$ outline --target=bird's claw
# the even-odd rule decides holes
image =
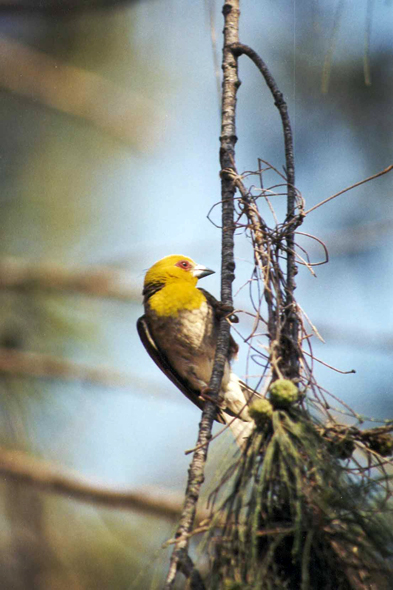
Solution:
[[[225,405],[222,400],[218,399],[220,398],[215,398],[211,395],[209,395],[213,393],[211,389],[207,386],[205,388],[204,386],[200,392],[200,397],[205,401],[209,401],[214,404],[221,408],[225,406]]]
[[[222,316],[227,318],[233,323],[238,323],[239,321],[238,317],[234,314],[234,307],[231,305],[225,304],[221,302],[219,302],[219,311]]]
[[[225,304],[221,302],[220,302],[219,306],[221,311],[225,313],[233,313],[234,311],[234,307],[231,305]]]

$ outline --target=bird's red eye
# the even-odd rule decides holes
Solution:
[[[178,262],[177,262],[175,266],[177,266],[185,270],[189,270],[191,268],[191,264],[187,261],[186,260],[182,260]]]

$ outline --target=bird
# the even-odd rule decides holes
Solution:
[[[220,319],[225,315],[230,315],[229,309],[207,291],[196,286],[198,280],[211,275],[214,271],[195,262],[190,258],[182,255],[169,255],[159,260],[146,272],[143,290],[144,315],[137,320],[137,330],[143,345],[152,359],[161,370],[186,397],[202,410],[206,399],[210,399],[208,388],[214,362]],[[229,425],[239,446],[243,447],[256,425],[248,411],[248,405],[256,393],[238,378],[231,368],[231,362],[237,357],[238,345],[230,335],[230,343],[219,394],[216,421]]]

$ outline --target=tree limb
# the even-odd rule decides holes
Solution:
[[[155,144],[158,139],[156,135],[162,127],[161,123],[164,115],[160,105],[144,96],[122,88],[100,75],[82,68],[70,65],[11,39],[2,37],[0,41],[0,86],[12,92],[53,109],[84,120],[121,141],[141,151],[145,151]]]
[[[108,297],[121,300],[129,300],[140,301],[140,293],[135,280],[128,271],[109,267],[68,267],[53,263],[35,263],[30,260],[16,257],[1,257],[0,262],[0,289],[17,289],[25,291],[37,289],[51,291],[67,291],[100,297]]]
[[[188,580],[188,586],[189,590],[205,590],[205,586],[201,576],[199,572],[195,567],[191,559],[186,551],[184,551],[179,562],[179,569],[184,575]]]
[[[86,382],[111,387],[131,387],[139,377],[125,374],[110,368],[101,366],[97,367],[85,365],[51,355],[4,348],[0,348],[0,374],[17,375],[57,379],[68,381],[77,381]]]
[[[171,520],[177,518],[181,510],[181,500],[179,495],[148,488],[138,491],[118,491],[84,480],[80,476],[69,473],[50,464],[29,456],[23,452],[0,449],[0,473],[2,481],[16,480],[44,491],[59,494],[71,498],[114,508],[130,509],[160,517],[166,518]]]
[[[82,2],[79,0],[0,0],[0,11],[4,12],[17,13],[23,12],[28,13],[35,13],[39,14],[46,13],[55,14],[59,17],[63,16],[67,18],[70,12],[84,12],[115,7],[119,5],[136,3],[139,0],[90,0],[87,2]]]
[[[177,542],[173,551],[164,590],[172,590],[178,569],[187,555],[189,536],[193,526],[201,486],[204,480],[204,470],[212,427],[216,412],[216,404],[212,401],[206,401],[203,410],[196,447],[190,467],[184,506],[176,534]],[[222,170],[229,168],[236,169],[234,160],[236,137],[235,119],[236,95],[239,84],[237,72],[237,60],[229,47],[238,41],[239,13],[239,0],[226,0],[223,7],[224,23],[224,44],[222,68],[223,72],[222,115],[220,146],[220,162]],[[233,250],[234,246],[234,199],[235,187],[233,181],[225,175],[221,175],[222,191],[222,255],[221,278],[221,300],[225,305],[232,306],[232,285],[235,267]],[[229,346],[229,336],[230,326],[226,319],[221,318],[213,370],[209,385],[212,399],[217,401]]]

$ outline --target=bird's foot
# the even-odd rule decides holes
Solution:
[[[239,321],[238,317],[234,314],[234,307],[230,305],[225,304],[221,302],[219,302],[218,307],[219,316],[228,318],[232,323],[238,323]]]
[[[201,389],[200,393],[200,397],[205,401],[209,401],[221,408],[225,407],[225,403],[219,398],[212,397],[212,390],[207,386],[206,386]]]

